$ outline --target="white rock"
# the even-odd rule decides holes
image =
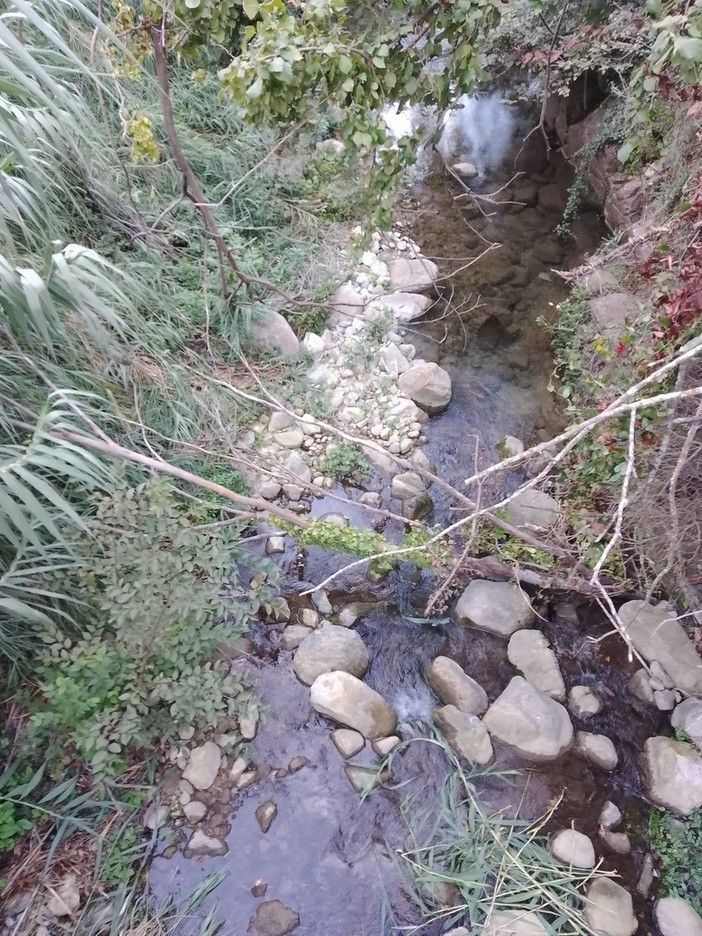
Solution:
[[[400,738],[395,735],[374,740],[371,745],[373,750],[377,756],[383,758],[385,757],[400,744]]]
[[[514,526],[521,527],[530,527],[542,530],[549,529],[557,523],[562,517],[562,509],[556,500],[544,492],[530,489],[519,492],[516,496],[508,505],[508,522]]]
[[[633,910],[632,898],[626,890],[610,878],[603,877],[595,880],[589,887],[584,908],[585,919],[591,929],[606,936],[632,936],[638,928],[638,921],[634,915]]]
[[[268,432],[272,434],[295,425],[295,419],[287,413],[279,410],[271,412],[268,423]]]
[[[502,445],[507,457],[519,455],[523,453],[525,449],[524,443],[519,439],[510,435],[506,435],[502,441]]]
[[[685,815],[702,805],[702,760],[698,751],[692,745],[661,736],[648,738],[644,746],[643,762],[647,778],[648,794],[654,802]]]
[[[411,259],[404,257],[400,257],[391,261],[388,265],[392,289],[397,292],[423,292],[432,287],[439,277],[439,270],[435,263],[424,258]]]
[[[653,689],[651,688],[649,675],[645,669],[641,668],[635,672],[627,684],[627,688],[629,692],[641,701],[652,704],[654,703],[654,696]]]
[[[152,803],[147,808],[145,812],[143,822],[145,827],[153,831],[159,829],[167,822],[170,810],[169,807],[163,804]]]
[[[184,853],[186,857],[205,856],[221,856],[227,854],[227,847],[225,843],[218,839],[208,835],[200,828],[194,830],[188,842]]]
[[[268,309],[263,311],[251,325],[250,334],[250,340],[255,347],[274,352],[284,356],[293,356],[299,353],[299,342],[288,322],[280,313]]]
[[[362,677],[367,669],[369,661],[368,652],[360,636],[354,631],[325,622],[321,628],[315,631],[300,644],[293,662],[293,669],[298,678],[307,685],[313,684],[319,675],[336,671],[343,671],[357,677]]]
[[[671,723],[673,727],[682,730],[690,739],[698,749],[702,749],[702,699],[696,698],[688,698],[681,702],[675,709],[671,718]]]
[[[382,696],[350,673],[339,671],[325,673],[319,676],[312,685],[310,697],[312,706],[317,712],[331,718],[341,724],[354,729],[370,739],[387,736],[394,734],[397,721],[395,713]]]
[[[512,634],[509,641],[507,653],[511,663],[535,687],[560,702],[565,700],[565,684],[555,655],[544,635],[538,630],[519,630]]]
[[[622,813],[616,805],[610,801],[605,801],[600,814],[598,822],[605,829],[613,829],[622,821]]]
[[[310,629],[316,628],[320,619],[318,611],[313,609],[303,608],[298,613],[299,622],[304,626]]]
[[[285,459],[285,469],[304,484],[310,484],[312,477],[312,473],[310,468],[297,452],[293,452]]]
[[[449,405],[452,394],[451,378],[447,372],[436,363],[415,362],[398,378],[398,385],[401,391],[407,396],[418,406],[430,414],[439,414]]]
[[[290,625],[285,628],[280,638],[279,645],[280,649],[289,650],[296,649],[312,632],[311,628],[301,625]]]
[[[221,765],[222,756],[220,748],[214,742],[208,741],[195,748],[191,752],[189,761],[183,773],[183,778],[189,782],[196,790],[206,790],[213,784]]]
[[[296,502],[300,500],[304,493],[304,489],[298,485],[292,484],[285,484],[283,487],[283,491],[287,498],[292,502]]]
[[[323,615],[328,615],[333,613],[333,607],[326,591],[322,589],[312,592],[311,597],[312,602],[319,613]]]
[[[307,373],[307,380],[313,385],[327,389],[331,389],[337,386],[339,380],[337,376],[330,368],[323,364],[318,364]]]
[[[591,688],[587,686],[578,685],[572,687],[568,694],[568,704],[570,709],[576,717],[585,718],[598,714],[602,708],[602,702]]]
[[[250,707],[239,719],[239,727],[242,737],[246,740],[252,740],[256,735],[258,728],[259,716],[257,711],[254,707]]]
[[[492,744],[486,727],[477,716],[460,710],[455,705],[447,705],[434,711],[433,716],[434,721],[442,731],[448,743],[456,753],[473,763],[483,766],[487,764],[492,760],[493,752]]]
[[[591,762],[605,770],[610,771],[616,768],[618,760],[616,749],[611,739],[603,735],[579,731],[576,734],[575,749]]]
[[[280,483],[276,481],[270,480],[262,482],[259,488],[259,496],[266,500],[274,500],[280,494],[282,487]]]
[[[478,171],[474,164],[470,162],[459,162],[452,165],[451,168],[453,172],[465,178],[473,178],[478,175]]]
[[[359,503],[363,504],[370,507],[376,508],[380,507],[381,501],[381,495],[376,492],[364,492],[359,498]]]
[[[368,307],[369,316],[386,313],[390,314],[395,322],[399,324],[406,324],[420,318],[429,308],[433,304],[430,297],[415,293],[394,293],[373,300]]]
[[[191,801],[183,807],[184,814],[189,823],[195,823],[201,821],[204,817],[207,811],[207,807],[204,803],[197,801]]]
[[[657,901],[654,910],[654,916],[659,929],[662,936],[702,936],[702,919],[689,903],[679,897],[665,897]]]
[[[702,660],[676,616],[669,607],[663,605],[653,606],[640,600],[625,602],[619,610],[619,616],[635,648],[648,662],[657,661],[671,678],[677,688],[691,695],[702,694]]]
[[[330,304],[333,310],[332,323],[337,324],[347,323],[354,317],[363,313],[367,301],[356,285],[349,282],[340,285],[332,296]]]
[[[535,911],[513,910],[493,911],[482,927],[481,936],[546,936],[551,930],[547,930],[540,916]],[[471,933],[477,931],[471,929]]]
[[[311,355],[316,358],[322,355],[326,348],[324,338],[312,332],[308,332],[304,337],[302,343],[302,347]]]
[[[331,736],[332,741],[340,755],[345,759],[353,757],[363,749],[365,742],[363,735],[356,731],[349,729],[342,728],[334,731]]]
[[[483,722],[491,735],[521,755],[534,761],[548,761],[556,759],[569,750],[573,742],[573,728],[566,710],[561,704],[533,687],[523,677],[515,676],[502,693],[492,704],[483,718]]]
[[[452,614],[459,623],[469,624],[507,638],[517,630],[526,627],[534,621],[535,615],[528,596],[518,587],[509,583],[474,580],[469,584],[460,597]]]
[[[574,867],[587,869],[595,867],[596,859],[594,847],[590,839],[585,835],[572,829],[564,829],[554,834],[550,842],[550,850],[554,857],[558,860]]]
[[[380,357],[383,368],[390,374],[403,374],[411,365],[396,345],[391,345],[381,351]]]
[[[268,537],[266,541],[265,551],[267,555],[279,554],[285,552],[286,545],[286,537],[283,535],[274,535]]]
[[[605,829],[600,829],[600,836],[606,845],[618,854],[625,855],[631,853],[631,843],[628,835],[622,832],[615,832]]]
[[[427,670],[427,680],[434,691],[443,704],[449,706],[454,706],[463,712],[476,715],[480,715],[485,712],[488,706],[488,699],[485,690],[462,669],[456,661],[444,656],[439,656],[432,661]]]
[[[77,876],[74,874],[68,874],[53,888],[53,892],[47,901],[46,906],[47,910],[51,915],[56,917],[73,916],[80,905],[80,891],[77,882]]]

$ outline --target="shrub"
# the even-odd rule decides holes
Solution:
[[[182,726],[214,727],[221,716],[235,715],[248,700],[244,685],[211,660],[217,642],[241,634],[265,595],[265,568],[244,551],[232,526],[213,530],[192,525],[161,481],[150,481],[138,488],[121,490],[98,504],[89,539],[84,540],[80,586],[85,604],[94,609],[95,621],[76,639],[48,632],[37,672],[40,694],[29,723],[31,743],[57,738],[59,745],[88,762],[98,776],[114,774],[125,765],[127,752],[169,744]],[[247,583],[245,570],[254,566],[258,573]]]

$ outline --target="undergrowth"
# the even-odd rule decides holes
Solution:
[[[697,912],[702,914],[702,870],[699,865],[699,857],[702,846],[702,811],[696,809],[688,817],[680,817],[667,810],[652,809],[649,814],[648,835],[651,848],[661,863],[659,892],[660,896],[676,896],[688,901]]]

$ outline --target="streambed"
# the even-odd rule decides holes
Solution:
[[[397,852],[406,847],[413,815],[435,811],[447,768],[444,753],[426,740],[436,700],[424,677],[427,665],[439,654],[453,659],[495,699],[514,675],[502,638],[453,623],[447,618],[420,620],[432,586],[425,576],[400,566],[381,582],[372,585],[358,568],[333,581],[327,592],[336,612],[353,600],[375,603],[354,625],[369,651],[370,665],[364,681],[382,694],[398,713],[404,748],[393,758],[391,780],[362,802],[348,781],[342,759],[330,741],[331,723],[311,710],[308,691],[291,672],[292,652],[278,649],[283,625],[259,624],[251,636],[253,654],[233,663],[247,670],[267,710],[247,755],[257,771],[252,785],[231,795],[226,856],[186,859],[181,852],[155,859],[150,876],[155,895],[184,898],[205,875],[217,869],[228,875],[213,896],[226,936],[244,936],[262,896],[256,882],[265,882],[265,900],[277,899],[299,913],[299,936],[380,936],[397,930],[435,936],[450,928],[448,923],[428,922],[407,894],[404,865]],[[577,222],[575,239],[565,246],[555,235],[571,174],[532,137],[520,153],[529,118],[491,98],[488,110],[449,136],[456,151],[444,154],[455,160],[474,161],[480,174],[468,184],[480,195],[503,189],[497,197],[526,205],[480,203],[489,218],[475,208],[460,185],[435,173],[418,181],[400,217],[423,251],[451,280],[451,298],[436,305],[427,320],[408,329],[423,359],[440,363],[452,376],[453,398],[447,411],[424,425],[425,450],[441,477],[458,486],[474,467],[496,461],[498,441],[511,434],[528,444],[552,437],[564,423],[560,407],[548,387],[553,365],[545,326],[566,292],[551,268],[567,268],[596,246],[603,231],[596,213],[589,212]],[[645,739],[660,730],[664,716],[627,693],[626,684],[637,667],[629,662],[619,639],[604,636],[610,627],[590,605],[570,603],[569,596],[554,596],[536,607],[540,626],[557,653],[566,684],[595,686],[605,702],[602,712],[583,721],[573,717],[574,728],[615,738],[620,763],[612,772],[601,771],[573,752],[555,763],[531,765],[505,750],[496,750],[496,769],[528,768],[506,781],[492,778],[477,781],[485,806],[536,819],[559,801],[549,828],[575,827],[591,837],[606,869],[616,869],[631,892],[635,892],[645,853],[645,842],[635,834],[643,813],[637,758]],[[310,604],[298,594],[345,564],[349,557],[311,546],[301,559],[291,544],[279,559],[292,610]],[[629,855],[614,854],[598,837],[598,815],[609,798],[626,814],[633,847]],[[481,495],[493,500],[519,483],[520,475],[503,476]],[[265,835],[256,820],[256,808],[271,800],[278,812]],[[445,521],[450,514],[441,493],[432,490],[434,521]],[[313,502],[313,515],[339,508],[332,498]],[[353,762],[367,765],[377,761],[368,744]],[[468,267],[465,261],[496,241],[502,244]],[[494,152],[487,143],[491,116],[496,127]],[[444,906],[450,895],[434,895],[433,907]],[[524,175],[513,183],[515,158]],[[414,797],[411,812],[403,811],[408,794]]]

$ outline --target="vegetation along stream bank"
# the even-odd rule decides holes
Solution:
[[[702,329],[702,4],[697,0],[378,0],[353,4],[340,0],[6,0],[0,16],[0,696],[0,933],[4,936],[391,936],[702,936]]]

